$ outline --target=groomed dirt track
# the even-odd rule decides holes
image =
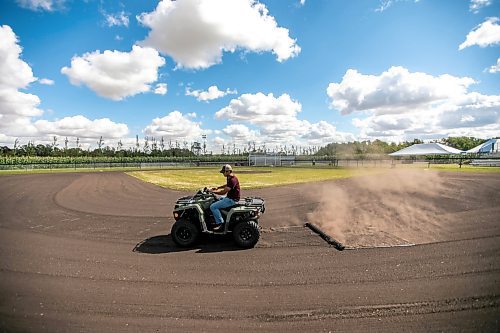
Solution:
[[[393,209],[382,198],[363,190],[354,179],[247,191],[243,194],[265,197],[267,210],[261,221],[263,231],[256,249],[238,250],[229,239],[220,238],[210,239],[193,249],[180,250],[173,245],[169,233],[173,220],[171,212],[175,199],[188,193],[156,187],[119,172],[0,176],[0,332],[232,332],[247,331],[270,332],[432,332],[495,332],[500,330],[500,174],[439,173],[439,197],[418,190],[418,186],[407,193],[396,192],[396,197],[420,209],[430,206],[425,226],[403,212],[382,213]],[[341,187],[348,197],[356,199],[351,208],[352,225],[343,227],[343,238],[348,248],[340,253],[301,224],[314,217],[332,194],[324,191],[321,200],[314,196],[319,187]],[[356,209],[370,212],[376,221],[388,218],[402,221],[386,221],[385,226],[401,225],[384,231],[384,225],[363,225],[364,219]]]

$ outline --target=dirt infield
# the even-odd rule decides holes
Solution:
[[[123,173],[109,173],[0,176],[0,332],[225,332],[248,331],[273,332],[386,331],[500,331],[500,174],[425,173],[402,173],[245,191],[244,196],[257,195],[265,198],[267,211],[261,220],[263,232],[257,248],[239,251],[228,239],[216,238],[189,250],[176,249],[169,235],[173,202],[187,192],[172,191],[139,181]],[[347,245],[347,250],[339,253],[302,225],[307,221],[316,223]]]

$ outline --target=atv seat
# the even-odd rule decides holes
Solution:
[[[246,203],[245,199],[239,199],[241,200],[236,203],[236,204],[225,208],[221,208],[221,212],[223,211],[227,213],[228,212],[235,207],[245,206],[245,201]]]
[[[237,207],[244,205],[245,204],[240,204],[240,202],[239,202],[234,205],[224,208],[220,209],[221,212],[227,214],[232,208]]]

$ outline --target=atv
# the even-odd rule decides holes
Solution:
[[[243,248],[251,248],[255,246],[258,241],[260,236],[259,223],[259,218],[265,211],[264,199],[256,197],[247,197],[240,200],[236,205],[220,210],[225,222],[220,230],[214,232],[215,222],[209,205],[221,198],[205,188],[199,190],[192,196],[186,196],[177,200],[173,211],[173,216],[176,221],[173,225],[171,231],[171,235],[174,242],[181,247],[189,247],[195,244],[201,234],[214,234],[223,235],[232,234],[233,238],[237,245]]]

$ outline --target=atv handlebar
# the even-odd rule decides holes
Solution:
[[[208,187],[204,187],[203,189],[199,189],[196,194],[196,195],[205,197],[206,196],[211,196],[216,197],[216,194],[211,191]]]

